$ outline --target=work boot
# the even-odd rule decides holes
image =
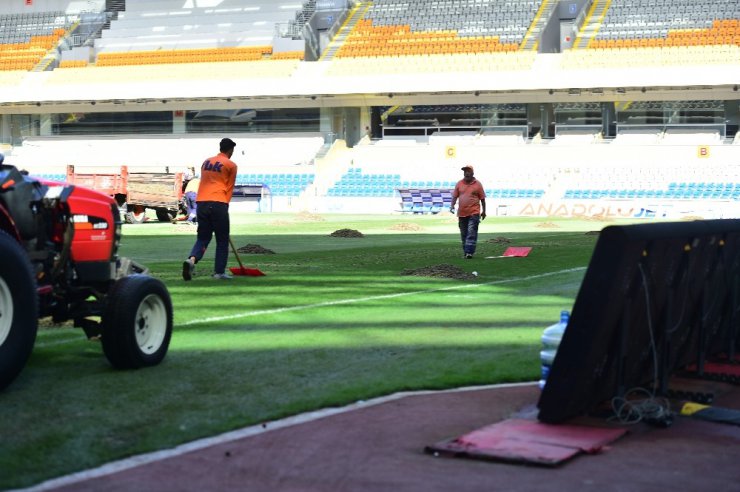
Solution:
[[[193,259],[189,258],[183,262],[182,273],[183,280],[187,281],[191,280],[194,274],[195,265]]]
[[[215,279],[224,280],[230,280],[233,278],[232,275],[229,274],[224,272],[225,273],[214,273],[212,277]]]

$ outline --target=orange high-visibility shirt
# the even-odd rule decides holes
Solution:
[[[233,193],[237,172],[237,165],[232,161],[222,152],[217,155],[208,159],[202,163],[200,177],[201,181],[197,193],[197,202],[210,201],[229,203]]]
[[[480,201],[486,198],[485,192],[481,183],[476,178],[472,183],[468,184],[463,180],[458,181],[453,192],[453,197],[458,198],[458,217],[468,217],[472,215],[476,215],[481,213]]]

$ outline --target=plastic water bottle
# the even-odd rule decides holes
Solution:
[[[559,345],[569,320],[569,311],[563,309],[560,316],[560,321],[548,327],[544,330],[541,338],[542,344],[542,349],[540,353],[541,365],[541,378],[539,381],[539,386],[541,390],[544,388]]]

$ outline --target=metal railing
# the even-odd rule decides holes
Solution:
[[[486,135],[494,135],[501,132],[514,133],[521,133],[523,138],[527,138],[529,128],[525,125],[510,126],[490,125],[477,125],[473,126],[463,125],[445,125],[415,126],[407,125],[397,126],[383,126],[382,131],[383,137],[388,136],[430,136],[436,134],[441,134],[457,132],[464,132],[468,133],[472,136],[479,134]]]
[[[693,130],[697,133],[718,132],[720,139],[725,139],[727,134],[726,124],[704,124],[700,123],[692,124],[674,124],[670,123],[662,124],[623,124],[617,123],[617,135],[623,132],[646,131],[652,131],[664,134],[672,130]]]

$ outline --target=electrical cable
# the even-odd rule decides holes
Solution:
[[[624,397],[616,397],[611,400],[612,408],[615,414],[607,421],[630,425],[643,422],[666,427],[672,423],[673,415],[670,409],[670,402],[664,398],[656,398],[653,393],[643,388],[633,388],[627,392]],[[646,396],[642,398],[636,398],[641,393]]]
[[[723,300],[722,296],[714,295],[712,298],[711,304],[703,309],[701,320],[703,322],[708,320],[713,312],[716,306]],[[715,270],[724,264],[724,263],[720,254],[718,264],[715,268]],[[713,292],[717,292],[719,290],[711,289],[707,289]],[[720,275],[720,278],[724,278],[724,275]]]
[[[680,303],[681,307],[681,312],[679,318],[673,327],[672,327],[666,331],[666,334],[669,335],[673,334],[680,327],[683,322],[684,317],[686,312],[686,308],[688,304],[688,300],[690,295],[690,289],[691,283],[690,281],[691,265],[689,264],[686,269],[685,282],[684,281],[685,289],[683,301]]]
[[[635,424],[643,421],[657,426],[666,427],[672,423],[673,417],[670,407],[670,402],[664,398],[656,398],[655,393],[658,382],[658,359],[650,308],[652,304],[649,289],[648,279],[642,261],[638,265],[641,275],[643,289],[645,296],[647,321],[650,338],[650,346],[653,358],[653,370],[654,374],[652,391],[642,388],[634,388],[627,391],[624,397],[613,397],[611,403],[614,415],[607,420],[612,422],[616,421],[622,424]],[[630,396],[644,393],[645,398],[637,398]]]
[[[653,386],[653,396],[658,383],[658,359],[653,327],[652,323],[651,306],[652,304],[650,296],[647,275],[644,269],[642,262],[638,262],[638,267],[640,271],[643,284],[643,289],[645,294],[646,310],[647,322],[650,339],[650,345],[653,357],[653,367],[654,371]]]

